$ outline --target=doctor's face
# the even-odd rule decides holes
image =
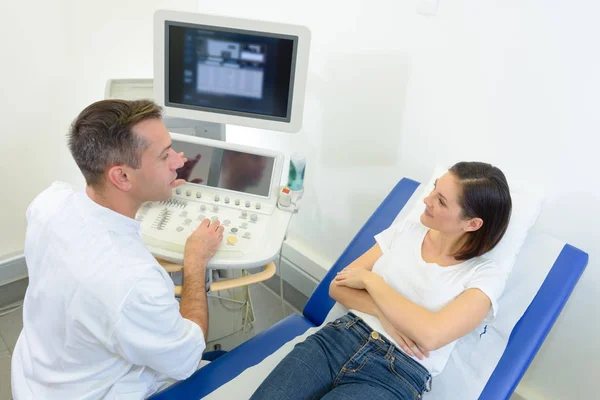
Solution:
[[[142,154],[140,167],[129,174],[132,185],[131,193],[139,202],[166,200],[171,196],[174,181],[177,177],[176,170],[183,166],[183,160],[171,147],[171,137],[162,120],[158,119],[151,119],[140,122],[133,127],[133,133],[138,135],[149,144],[146,149]]]

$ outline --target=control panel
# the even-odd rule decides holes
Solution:
[[[223,240],[216,254],[209,262],[208,268],[250,268],[264,265],[275,258],[283,242],[292,213],[277,207],[277,203],[283,158],[281,153],[172,133],[174,151],[183,151],[188,159],[212,158],[202,164],[210,171],[197,171],[181,168],[187,176],[177,176],[189,181],[183,185],[173,189],[171,198],[163,201],[143,203],[135,218],[140,221],[142,236],[151,253],[157,257],[178,263],[182,263],[186,240],[204,219],[217,220],[224,226]],[[243,172],[236,172],[233,161],[243,164],[238,166]],[[235,183],[228,186],[224,177]],[[245,180],[250,183],[245,186],[238,183]],[[192,183],[188,180],[202,181],[202,183]],[[260,163],[260,157],[267,160]],[[256,170],[248,172],[248,167]],[[262,166],[264,170],[256,172]],[[249,156],[244,158],[240,153]],[[227,152],[237,153],[232,155]]]

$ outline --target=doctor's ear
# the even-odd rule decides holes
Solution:
[[[107,180],[120,190],[127,192],[131,190],[131,182],[129,179],[128,173],[125,166],[121,165],[115,165],[110,167],[107,173]]]

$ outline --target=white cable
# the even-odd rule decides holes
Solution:
[[[297,212],[298,208],[296,204],[292,203],[293,208],[292,215],[289,220],[285,231],[284,238],[281,245],[279,253],[279,259],[278,263],[280,279],[280,295],[282,307],[282,315],[284,319],[286,317],[285,304],[283,290],[283,272],[282,274],[283,269],[281,261],[282,257],[283,248],[283,244],[287,237],[287,232],[292,219],[293,215]]]
[[[278,263],[279,267],[280,283],[280,294],[282,309],[282,315],[284,319],[286,317],[285,306],[283,291],[283,284],[282,269],[281,259],[282,255],[283,241],[280,250],[279,255],[279,259]],[[286,231],[287,233],[287,228]]]
[[[213,343],[229,337],[234,335],[238,333],[243,330],[246,324],[243,324],[240,328],[233,332],[229,334],[213,339],[212,339],[206,343]],[[220,343],[215,343],[218,344]]]
[[[231,308],[227,306],[223,303],[223,300],[230,301],[234,299],[224,299],[220,297],[214,297],[212,298],[216,298],[220,301],[219,302],[224,309],[231,312],[234,312],[242,310],[247,303],[247,301],[243,302],[241,305],[236,308]]]

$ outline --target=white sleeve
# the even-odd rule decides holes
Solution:
[[[199,326],[195,323],[182,317],[179,310],[179,304],[175,298],[172,289],[157,271],[150,271],[149,276],[139,279],[126,299],[112,335],[112,339],[119,354],[129,361],[137,365],[146,366],[173,379],[180,380],[185,379],[197,370],[203,352],[206,346],[203,333]]]
[[[376,235],[375,238],[376,241],[379,245],[383,253],[385,253],[393,248],[396,239],[404,228],[405,222],[403,221],[393,223],[390,227]]]
[[[473,275],[467,283],[465,290],[475,288],[480,290],[487,295],[491,303],[491,309],[485,319],[486,322],[492,322],[495,320],[498,310],[498,301],[504,290],[506,282],[506,275],[500,267],[494,261],[487,261],[475,271]]]

